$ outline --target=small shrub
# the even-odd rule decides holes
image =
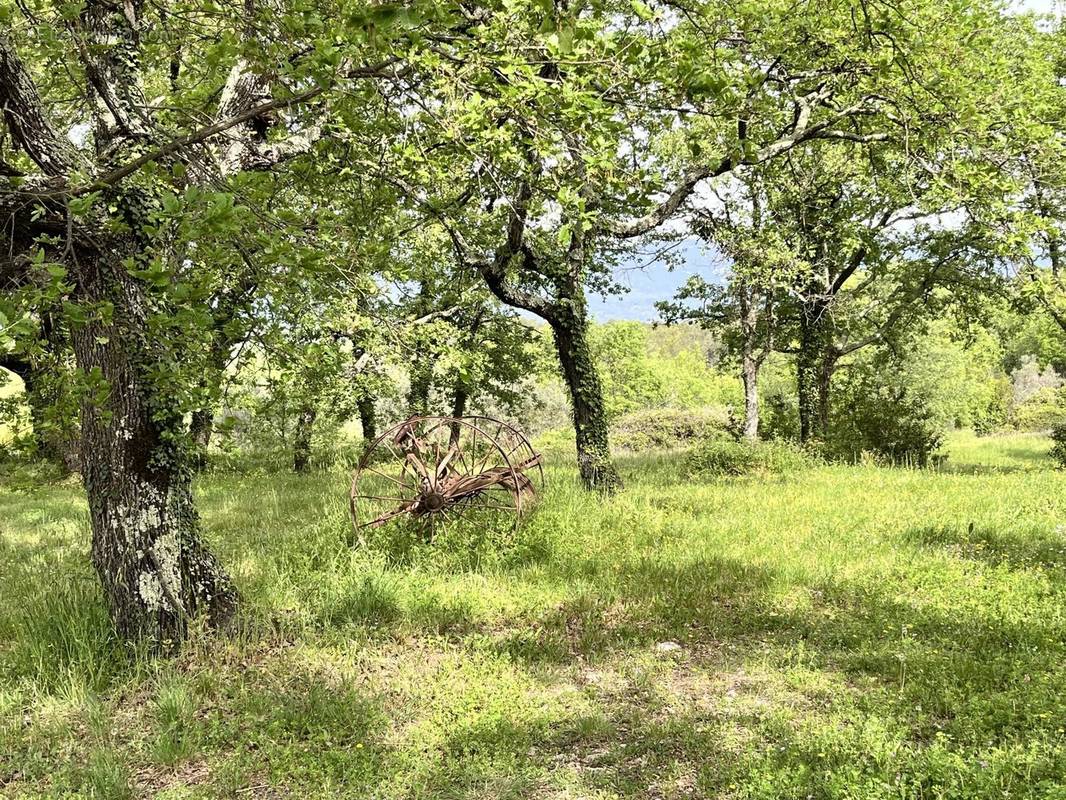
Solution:
[[[655,408],[631,412],[620,417],[612,426],[611,443],[615,448],[634,451],[653,449],[666,449],[689,446],[705,439],[727,437],[730,420],[728,410],[718,406],[698,409]]]
[[[925,467],[944,439],[942,429],[924,399],[903,387],[879,385],[877,380],[865,376],[846,385],[839,396],[831,427],[831,438],[827,445],[827,454],[833,457],[857,461],[864,452],[890,463]]]
[[[706,441],[692,449],[685,458],[684,471],[688,476],[736,476],[752,474],[784,474],[799,471],[813,466],[817,460],[811,454],[792,444],[781,442],[752,442],[721,439]]]
[[[1051,438],[1054,443],[1049,454],[1057,463],[1061,468],[1066,468],[1066,423],[1060,423],[1053,428],[1051,432]]]
[[[1066,423],[1066,389],[1046,386],[1036,390],[1023,402],[1014,407],[1011,412],[1011,423],[1016,429],[1026,431],[1044,431]]]

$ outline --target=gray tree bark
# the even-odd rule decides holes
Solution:
[[[151,350],[146,322],[147,300],[142,287],[127,271],[114,250],[84,271],[79,288],[79,299],[94,303],[106,298],[115,305],[110,323],[95,321],[75,329],[72,336],[77,363],[86,372],[97,371],[110,388],[103,405],[86,400],[81,411],[83,476],[92,522],[92,559],[119,635],[126,639],[149,638],[162,645],[180,642],[187,633],[189,621],[202,613],[212,625],[225,625],[236,611],[238,596],[232,582],[202,540],[191,489],[191,473],[180,435],[181,414],[166,411],[167,399],[147,376]]]

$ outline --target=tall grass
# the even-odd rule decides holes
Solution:
[[[547,494],[519,533],[494,539],[460,531],[430,545],[383,528],[359,548],[349,545],[344,470],[306,475],[206,475],[198,488],[206,530],[243,590],[248,624],[236,638],[198,637],[177,661],[153,661],[112,640],[89,567],[84,504],[72,486],[0,494],[0,711],[0,784],[17,796],[566,797],[901,798],[1058,797],[1066,774],[1066,473],[1052,469],[1035,437],[956,437],[943,467],[925,470],[862,466],[820,466],[761,477],[688,479],[677,453],[647,454],[621,460],[627,491],[604,501],[582,492],[567,459],[552,461]]]

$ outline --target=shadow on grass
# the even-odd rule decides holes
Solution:
[[[945,463],[939,466],[936,470],[949,474],[981,475],[996,474],[1006,474],[1055,469],[1055,464],[1048,455],[1051,444],[1050,439],[1044,439],[1040,448],[1016,446],[999,446],[995,451],[996,463],[986,463],[980,460],[980,455],[971,455],[968,459],[965,453],[956,459],[949,454]]]
[[[530,662],[567,662],[576,658],[595,659],[617,649],[643,646],[668,638],[718,637],[770,630],[788,622],[780,617],[770,617],[765,598],[774,576],[768,570],[729,559],[699,559],[683,564],[646,560],[621,565],[617,574],[609,577],[609,585],[598,591],[588,591],[507,635],[499,643],[500,650]],[[567,575],[580,567],[566,564]]]
[[[581,722],[506,737],[521,742],[534,738],[531,750],[549,775],[555,767],[567,767],[586,787],[628,797],[715,796],[758,773],[768,775],[765,790],[775,797],[839,797],[843,786],[868,788],[877,797],[881,787],[894,783],[902,796],[940,796],[962,781],[972,797],[997,796],[1004,785],[1054,780],[1061,765],[1052,743],[1058,739],[1066,675],[1061,671],[1066,630],[1055,615],[1021,617],[991,609],[957,609],[899,598],[892,585],[821,584],[808,586],[810,604],[784,612],[772,596],[775,574],[726,559],[702,559],[683,566],[644,562],[624,568],[613,590],[586,593],[498,639],[497,645],[508,657],[540,667],[577,668],[653,656],[653,642],[681,641],[683,660],[727,643],[737,662],[755,658],[780,677],[794,667],[834,675],[843,686],[862,685],[853,698],[823,697],[802,716],[812,733],[769,704],[758,713],[732,713],[721,693],[705,698],[708,707],[686,713],[645,686],[629,686],[622,695],[598,698],[605,718],[592,727]],[[1042,754],[1025,763],[1010,749],[1044,741]],[[680,664],[683,680],[693,675],[690,665]],[[729,666],[711,661],[712,673]],[[960,771],[960,762],[982,765]]]
[[[1032,465],[1004,464],[1000,465],[972,463],[951,463],[950,460],[946,463],[938,466],[929,468],[932,472],[949,475],[982,477],[996,475],[1003,475],[1035,472],[1054,467],[1050,462],[1037,459]]]
[[[1050,467],[1054,465],[1049,456],[1049,452],[1053,443],[1049,436],[1044,442],[1042,448],[1038,450],[1032,448],[1014,447],[1005,448],[1001,452],[1007,457],[1029,462],[1043,466]]]
[[[990,528],[970,526],[932,526],[914,529],[905,533],[905,540],[920,547],[940,549],[953,555],[995,566],[1006,565],[1014,569],[1025,569],[1066,570],[1066,524],[1057,529],[1033,528],[1020,533],[1002,533]]]
[[[1008,748],[997,753],[987,738],[981,743],[935,739],[908,742],[906,730],[887,708],[868,718],[858,707],[835,709],[825,700],[800,709],[789,707],[795,697],[753,694],[732,705],[720,697],[705,697],[683,708],[678,701],[694,700],[627,683],[620,693],[599,694],[596,717],[577,714],[550,723],[499,720],[456,729],[426,782],[427,796],[454,798],[586,797],[657,798],[734,797],[765,798],[940,797],[1001,798],[1006,784],[1023,796],[1027,787],[1058,785],[1060,765],[1052,754],[1019,763]]]
[[[1066,630],[1060,618],[986,607],[951,610],[930,597],[930,602],[902,600],[890,583],[857,585],[827,583],[804,587],[810,602],[785,609],[769,590],[778,582],[770,571],[726,559],[705,559],[681,565],[646,562],[625,567],[614,590],[585,594],[498,638],[497,647],[511,657],[537,664],[594,663],[624,651],[650,647],[665,640],[696,644],[728,641],[752,652],[765,645],[782,654],[801,652],[814,666],[873,681],[893,694],[889,702],[905,717],[922,708],[913,725],[917,737],[931,736],[938,730],[956,727],[959,735],[998,735],[1045,729],[1061,710],[1054,699],[1066,691],[1066,676],[1059,667],[1066,654]]]

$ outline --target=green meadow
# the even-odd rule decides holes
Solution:
[[[601,502],[581,490],[569,456],[548,468],[549,489],[534,515],[514,534],[491,542],[459,528],[428,545],[384,529],[359,549],[349,545],[345,470],[304,475],[207,473],[197,485],[206,531],[246,597],[243,621],[228,637],[196,636],[176,659],[154,658],[115,640],[87,557],[89,535],[84,497],[76,482],[38,486],[28,475],[0,489],[0,795],[7,797],[172,798],[1063,798],[1066,787],[1066,472],[1053,470],[1041,435],[955,436],[936,470],[835,465],[783,475],[698,481],[683,475],[677,453],[636,454],[620,460],[628,491]]]

